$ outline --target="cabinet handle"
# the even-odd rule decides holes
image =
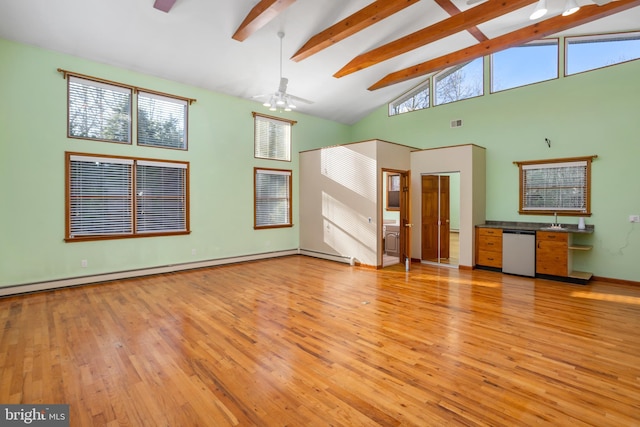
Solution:
[[[487,246],[491,246],[494,244],[492,243],[487,243]]]
[[[495,259],[493,258],[487,258],[488,260],[492,261]]]
[[[537,248],[540,249],[540,242],[537,243]]]

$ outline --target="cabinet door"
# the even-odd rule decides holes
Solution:
[[[498,268],[502,268],[502,229],[496,229],[478,228],[476,238],[476,264],[483,266]]]
[[[549,275],[564,276],[568,276],[568,236],[566,233],[552,232],[538,232],[536,236],[536,273]]]

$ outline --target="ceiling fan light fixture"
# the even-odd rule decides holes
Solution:
[[[575,0],[567,0],[564,11],[561,16],[568,16],[576,12],[580,9],[580,7],[576,2]]]
[[[546,0],[539,0],[534,11],[530,16],[530,20],[534,20],[538,19],[542,17],[547,13],[547,9]]]

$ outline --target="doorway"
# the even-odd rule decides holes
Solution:
[[[422,190],[421,201],[421,258],[423,262],[440,264],[457,267],[459,263],[459,217],[460,193],[459,172],[424,174],[421,177]]]
[[[383,170],[383,201],[382,208],[383,212],[382,217],[382,268],[402,263],[404,265],[406,259],[410,257],[410,229],[411,225],[409,219],[409,172],[397,170]]]

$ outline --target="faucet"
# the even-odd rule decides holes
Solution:
[[[554,212],[554,224],[552,225],[557,227],[559,225],[558,223],[557,216],[557,212]]]

